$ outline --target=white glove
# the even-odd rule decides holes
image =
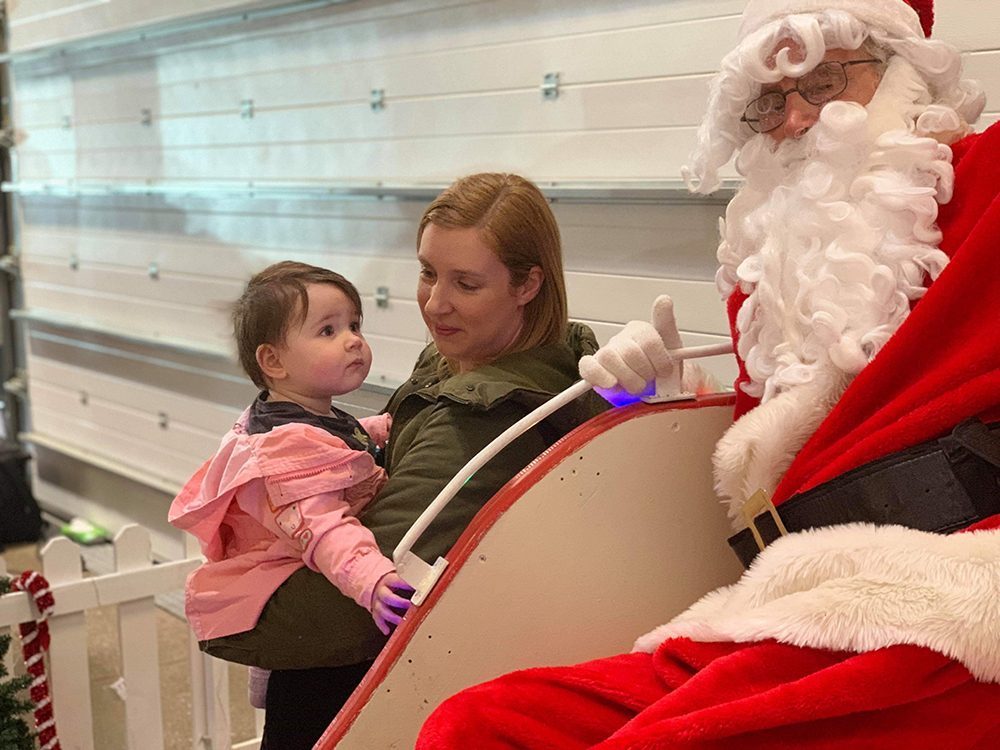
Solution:
[[[594,387],[606,391],[623,389],[634,396],[643,393],[656,378],[669,376],[675,367],[680,368],[684,362],[674,360],[668,350],[680,348],[681,342],[674,315],[672,299],[666,295],[662,295],[654,301],[652,313],[653,324],[642,321],[631,321],[604,346],[596,354],[584,356],[579,363],[579,370],[582,377]]]

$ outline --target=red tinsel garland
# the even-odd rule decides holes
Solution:
[[[44,653],[49,648],[50,636],[47,618],[54,606],[54,599],[48,582],[41,574],[31,571],[26,571],[11,582],[11,590],[25,592],[31,595],[40,614],[40,620],[19,624],[22,645],[22,649],[26,670],[33,678],[29,691],[31,699],[35,705],[34,719],[41,750],[62,750],[57,735],[52,703],[44,661]]]

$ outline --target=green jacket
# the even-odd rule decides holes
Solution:
[[[422,353],[409,380],[394,393],[385,409],[394,416],[385,462],[390,479],[377,497],[362,513],[359,520],[370,529],[388,557],[417,517],[454,475],[489,442],[521,418],[578,380],[578,359],[598,348],[590,328],[571,322],[566,342],[508,355],[473,371],[442,378],[442,358],[432,343]],[[219,658],[271,669],[292,669],[353,664],[375,658],[385,641],[368,612],[343,595],[322,575],[304,568],[293,574],[272,596],[252,631],[201,642],[202,649]],[[479,470],[465,485],[419,539],[413,551],[429,562],[445,555],[478,511],[505,483],[562,436],[608,406],[592,393],[566,406],[525,433]]]

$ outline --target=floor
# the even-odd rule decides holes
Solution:
[[[126,750],[124,728],[124,703],[114,686],[120,677],[117,630],[114,606],[87,611],[91,694],[94,711],[94,747],[103,750]],[[190,668],[188,662],[188,626],[182,618],[161,609],[158,613],[158,645],[161,680],[161,702],[164,721],[165,750],[191,750],[192,744]],[[233,743],[248,740],[255,736],[254,714],[246,699],[246,669],[237,665],[231,665],[229,676]],[[8,546],[2,554],[10,574],[40,569],[37,544]],[[58,702],[55,709],[58,722]]]

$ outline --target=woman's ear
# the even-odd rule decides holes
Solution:
[[[516,288],[516,295],[521,306],[529,304],[536,297],[540,290],[544,279],[544,273],[540,266],[537,265],[532,267],[528,273],[524,283]]]
[[[266,343],[261,345],[256,349],[255,356],[257,363],[268,382],[276,382],[286,377],[287,373],[282,363],[279,348],[271,344]]]

